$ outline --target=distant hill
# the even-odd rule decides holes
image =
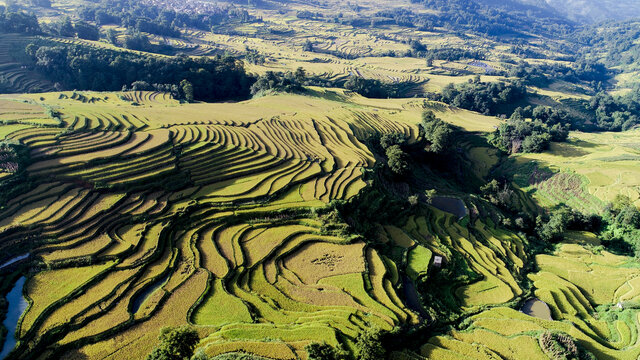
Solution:
[[[607,20],[622,20],[636,17],[640,17],[640,1],[632,0],[520,0],[524,3],[543,7],[547,6],[555,9],[571,20],[582,22],[597,22]]]

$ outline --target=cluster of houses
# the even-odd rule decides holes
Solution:
[[[210,1],[192,0],[188,1],[180,0],[143,0],[144,3],[150,5],[169,9],[179,13],[198,14],[210,14],[220,12],[221,7],[219,3],[214,1]]]

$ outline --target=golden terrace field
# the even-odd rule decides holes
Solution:
[[[418,322],[418,315],[406,307],[396,292],[397,269],[362,242],[327,234],[309,209],[323,206],[331,200],[351,198],[366,185],[362,178],[362,169],[371,168],[376,160],[362,141],[375,132],[402,132],[415,141],[423,102],[407,101],[372,102],[337,90],[324,90],[311,97],[287,95],[260,98],[237,104],[201,104],[181,105],[163,93],[51,93],[0,99],[3,105],[2,139],[28,146],[33,161],[27,169],[30,179],[38,179],[30,191],[8,201],[0,215],[0,231],[6,260],[31,248],[31,258],[45,270],[29,276],[24,291],[29,304],[18,326],[18,352],[34,357],[95,358],[130,359],[141,358],[153,348],[160,327],[189,323],[197,328],[203,339],[200,345],[210,355],[243,349],[274,358],[304,356],[303,347],[311,341],[337,344],[337,337],[352,339],[365,327],[373,326],[385,329]],[[430,260],[415,259],[411,266],[424,274]],[[44,103],[60,115],[60,120],[52,120],[39,104]],[[488,125],[496,119],[481,117]],[[488,126],[479,121],[474,127]]]
[[[199,345],[209,356],[243,349],[259,355],[284,359],[306,356],[302,348],[310,342],[350,343],[366,327],[390,328],[418,323],[421,317],[403,303],[397,266],[364,243],[327,232],[311,209],[325,206],[330,200],[351,198],[364,188],[363,170],[372,167],[376,160],[363,141],[373,133],[400,132],[415,142],[422,109],[427,105],[445,119],[471,131],[490,131],[499,120],[417,100],[369,100],[338,89],[311,89],[311,96],[289,95],[269,96],[235,104],[180,104],[164,93],[142,92],[112,93],[50,93],[2,98],[3,140],[27,145],[32,156],[27,175],[36,181],[29,192],[9,200],[0,214],[1,246],[8,260],[31,248],[31,263],[49,269],[29,276],[24,291],[29,304],[18,326],[18,352],[46,357],[130,359],[144,357],[153,347],[160,327],[192,323],[203,339]],[[451,250],[467,254],[474,271],[488,276],[479,282],[450,290],[470,310],[481,304],[506,302],[522,292],[510,273],[522,267],[523,247],[521,239],[477,223],[472,236],[451,217],[433,208],[433,216],[412,219],[404,229],[389,230],[389,239],[408,255],[407,272],[414,278],[428,276],[432,253],[448,256]],[[41,103],[61,115],[56,121],[45,115]],[[496,268],[501,269],[497,275],[489,275]]]
[[[308,95],[267,96],[239,103],[181,104],[163,93],[145,92],[105,93],[52,93],[2,97],[2,139],[27,146],[32,159],[26,173],[35,182],[29,191],[8,201],[0,214],[3,263],[30,250],[31,256],[24,265],[37,270],[29,274],[23,291],[29,305],[18,324],[16,353],[35,358],[102,359],[142,358],[152,350],[162,326],[191,324],[201,335],[199,347],[211,356],[240,350],[275,359],[306,358],[305,345],[311,342],[342,343],[349,348],[363,328],[389,329],[420,324],[426,316],[405,303],[404,282],[432,277],[434,256],[451,259],[478,276],[471,281],[446,284],[440,291],[464,313],[476,313],[470,329],[432,338],[418,353],[395,353],[398,358],[440,357],[457,359],[479,354],[517,358],[523,350],[534,359],[542,354],[536,338],[543,329],[566,331],[595,353],[610,357],[635,354],[636,313],[629,309],[618,316],[609,310],[616,301],[635,301],[637,272],[628,259],[605,253],[596,256],[578,245],[564,245],[555,254],[535,257],[540,271],[529,276],[535,295],[550,305],[554,319],[574,322],[543,322],[504,307],[530,294],[522,285],[529,259],[526,239],[495,226],[479,202],[475,220],[462,220],[432,207],[409,217],[405,224],[380,224],[380,241],[403,261],[396,262],[360,241],[328,232],[315,210],[335,199],[350,199],[367,186],[362,173],[377,161],[365,143],[368,135],[399,131],[415,142],[422,110],[429,107],[445,120],[472,132],[490,132],[500,120],[421,100],[369,100],[343,90],[311,88]],[[493,150],[465,141],[472,172],[482,178],[498,160]],[[593,243],[592,235],[576,233],[568,238]],[[535,208],[524,196],[523,207]]]
[[[580,346],[594,354],[597,359],[636,359],[640,354],[638,338],[640,312],[636,306],[639,295],[640,269],[632,258],[614,255],[605,251],[597,254],[580,245],[563,243],[552,255],[538,255],[535,260],[541,271],[529,275],[535,296],[549,304],[554,321],[540,319],[529,316],[510,308],[500,307],[485,311],[471,317],[470,327],[461,331],[452,331],[446,335],[433,337],[420,350],[420,354],[406,353],[396,353],[393,358],[492,359],[496,358],[529,359],[548,359],[549,355],[540,347],[539,338],[544,331],[563,332],[575,338]]]

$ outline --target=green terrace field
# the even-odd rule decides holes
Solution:
[[[398,289],[400,282],[396,265],[360,240],[342,237],[326,230],[312,210],[337,199],[349,199],[364,189],[363,170],[372,168],[376,160],[363,141],[375,133],[400,132],[415,142],[423,106],[433,107],[448,120],[474,131],[491,128],[498,119],[451,110],[441,105],[412,100],[369,100],[342,90],[312,89],[314,96],[289,95],[267,96],[239,103],[181,104],[163,92],[98,93],[73,91],[1,97],[1,140],[28,146],[31,161],[26,170],[30,184],[25,192],[8,200],[0,214],[0,231],[6,260],[30,252],[30,264],[41,271],[30,272],[23,292],[29,305],[19,321],[17,354],[42,359],[59,356],[68,359],[96,358],[125,359],[144,357],[153,347],[160,327],[191,323],[203,337],[200,346],[209,356],[241,350],[276,359],[305,358],[304,346],[310,342],[345,343],[349,346],[365,327],[385,329],[418,324],[421,316],[404,303]],[[412,219],[405,228],[389,232],[391,241],[403,243],[398,236],[409,238],[407,271],[413,278],[429,276],[430,254],[448,254],[454,250],[467,255],[472,269],[487,276],[483,281],[450,290],[469,309],[485,302],[502,303],[522,293],[511,273],[522,267],[523,251],[521,239],[476,222],[472,236],[451,217],[433,208],[433,217]]]
[[[637,140],[640,133],[637,129],[619,133],[590,133],[572,132],[568,143],[552,143],[550,151],[538,154],[518,154],[512,164],[507,165],[507,170],[515,175],[515,183],[524,190],[532,194],[533,198],[542,206],[552,206],[562,203],[589,213],[600,213],[606,203],[612,201],[617,194],[627,195],[636,205],[640,204],[640,189],[637,184],[640,177],[640,145]]]
[[[0,89],[3,93],[8,92],[12,93],[29,92],[41,92],[54,90],[54,85],[39,74],[24,67],[13,55],[17,49],[24,49],[25,44],[29,41],[30,38],[15,34],[0,34],[0,41],[3,45],[0,49]]]
[[[549,305],[554,320],[539,319],[506,307],[498,307],[487,310],[471,317],[468,325],[461,330],[454,330],[445,335],[432,337],[417,353],[401,352],[393,354],[395,359],[420,359],[424,358],[451,359],[483,359],[506,358],[548,359],[551,354],[542,341],[542,334],[546,332],[563,332],[576,339],[578,346],[589,351],[599,359],[636,359],[640,354],[638,343],[639,320],[640,312],[637,307],[640,270],[633,258],[611,254],[605,251],[598,253],[582,245],[561,243],[553,254],[536,256],[539,272],[527,275],[532,282],[534,295]]]

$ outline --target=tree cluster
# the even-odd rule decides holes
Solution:
[[[558,242],[564,239],[564,233],[568,230],[573,230],[599,232],[602,225],[602,219],[597,215],[586,215],[565,205],[560,205],[551,210],[551,215],[539,215],[536,220],[536,233],[541,240],[548,242]]]
[[[640,28],[636,19],[624,21],[613,20],[599,24],[593,27],[586,27],[570,35],[569,39],[573,42],[586,57],[592,57],[601,58],[608,67],[625,67],[640,62],[640,44],[636,41],[640,36]]]
[[[467,49],[451,47],[442,47],[438,48],[433,48],[428,50],[425,57],[427,61],[431,60],[460,61],[458,60],[469,59],[482,60],[486,59],[486,52],[482,50],[478,49]]]
[[[562,80],[573,83],[579,83],[581,82],[590,84],[592,88],[597,89],[601,88],[603,83],[609,81],[612,77],[612,72],[602,63],[590,60],[579,60],[570,66],[557,63],[546,63],[533,65],[526,62],[521,62],[507,71],[509,76],[519,78],[527,84],[540,87],[545,87],[555,80]]]
[[[614,97],[602,91],[592,98],[589,104],[588,109],[594,114],[596,125],[599,130],[610,131],[625,131],[634,127],[640,123],[640,88],[620,97]]]
[[[208,31],[214,26],[230,22],[251,22],[259,21],[245,10],[233,7],[222,8],[216,7],[210,11],[191,13],[184,11],[176,11],[169,8],[140,3],[135,0],[106,0],[86,5],[79,10],[79,16],[86,21],[91,21],[101,25],[113,24],[120,25],[129,29],[164,36],[176,37],[180,35],[180,28],[188,27]]]
[[[52,4],[51,5],[51,0],[30,0],[31,5],[38,7],[47,8],[51,8]]]
[[[517,153],[521,152],[530,153],[534,153],[541,152],[547,149],[552,141],[559,142],[565,141],[568,136],[570,125],[570,116],[564,111],[544,106],[538,106],[536,107],[528,106],[524,108],[519,107],[515,109],[508,121],[500,124],[496,130],[490,136],[489,141],[491,144],[504,151],[510,153]]]
[[[272,71],[268,71],[263,75],[259,76],[256,82],[251,87],[251,94],[254,95],[269,92],[299,93],[305,90],[304,89],[303,85],[306,79],[306,73],[303,68],[298,68],[295,72],[277,73]]]
[[[425,110],[422,115],[421,129],[422,129],[425,140],[429,143],[429,151],[438,154],[448,151],[453,143],[453,137],[455,132],[453,126],[436,117],[435,113],[430,110]]]
[[[557,13],[546,8],[513,1],[486,1],[488,2],[469,0],[412,0],[412,3],[420,3],[428,8],[438,10],[438,14],[421,14],[414,22],[426,27],[445,27],[455,31],[462,29],[471,31],[489,36],[499,37],[504,36],[524,36],[529,33],[558,35],[567,33],[573,30],[573,24]]]
[[[627,196],[622,195],[618,195],[611,203],[607,205],[603,219],[605,226],[601,236],[603,243],[609,248],[620,252],[634,254],[636,258],[640,258],[640,210],[631,201]]]
[[[43,25],[43,31],[54,36],[69,37],[73,37],[77,36],[78,38],[90,40],[100,40],[100,29],[94,25],[84,21],[79,21],[74,24],[69,17],[65,17],[57,21]]]
[[[511,211],[517,210],[519,205],[519,200],[517,195],[508,182],[500,183],[498,180],[494,179],[493,180],[482,186],[480,188],[481,193],[484,198],[493,204],[501,208]]]
[[[193,86],[194,100],[213,101],[248,98],[251,86],[256,79],[246,73],[242,63],[232,57],[212,57],[192,58],[184,56],[165,58],[120,52],[107,49],[99,49],[78,45],[51,46],[43,40],[27,46],[25,51],[33,60],[35,69],[54,82],[62,89],[70,89],[104,91],[116,91],[142,80],[150,84],[179,85],[182,80],[188,80]]]
[[[304,347],[309,360],[345,360],[349,358],[347,352],[341,348],[335,348],[325,343],[311,343]]]
[[[9,11],[4,7],[0,6],[0,32],[5,33],[14,33],[37,34],[41,34],[41,28],[37,18],[34,14],[27,14],[26,12],[18,11],[17,12]]]
[[[440,101],[456,107],[473,111],[488,115],[496,115],[500,113],[504,107],[524,100],[527,94],[526,87],[520,82],[511,83],[501,82],[483,82],[478,78],[469,82],[456,85],[450,84],[445,87],[440,94],[436,93],[431,93],[427,95],[431,100]]]
[[[344,84],[344,88],[348,89],[368,98],[397,98],[402,96],[401,85],[403,84],[389,84],[376,79],[368,79],[358,76],[351,76]]]

